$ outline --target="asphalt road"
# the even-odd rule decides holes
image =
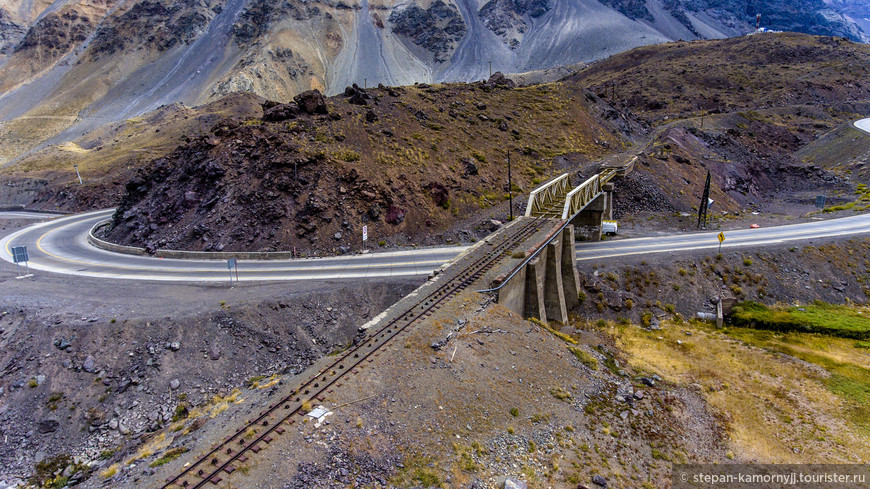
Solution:
[[[19,220],[45,220],[63,215],[61,214],[46,213],[23,211],[0,211],[0,219]]]
[[[730,251],[736,248],[759,247],[782,244],[792,241],[866,234],[870,233],[870,213],[850,217],[763,228],[722,231],[725,238],[721,247],[723,251]],[[639,238],[583,243],[577,245],[577,260],[597,260],[615,257],[666,252],[674,253],[697,250],[715,250],[719,248],[718,231],[680,234],[657,237]]]
[[[117,254],[94,248],[86,241],[87,232],[97,222],[111,216],[111,209],[80,215],[65,217],[34,225],[0,239],[0,259],[12,262],[11,251],[12,246],[27,246],[32,270],[84,276],[117,279],[189,282],[229,282],[230,275],[224,260],[179,260]],[[337,257],[288,260],[238,261],[239,281],[278,281],[316,279],[322,280],[426,275],[454,257],[466,248],[455,246]],[[863,234],[870,233],[870,213],[844,218],[765,228],[726,231],[722,250],[782,244],[790,241]],[[599,242],[577,243],[577,260],[599,260],[615,257],[655,253],[676,253],[693,250],[716,250],[719,245],[716,231],[632,239],[612,239]]]
[[[11,263],[11,247],[27,245],[31,270],[104,278],[191,282],[229,282],[230,276],[225,260],[179,260],[117,254],[95,248],[87,242],[87,233],[94,224],[111,216],[113,210],[104,210],[54,220],[25,228],[0,240],[0,258]],[[317,279],[342,279],[426,275],[454,257],[465,248],[448,247],[315,259],[238,261],[238,278],[242,281],[271,281]]]

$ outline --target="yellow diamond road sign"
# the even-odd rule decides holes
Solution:
[[[721,244],[724,241],[725,237],[723,232],[720,232],[718,235],[718,239]]]

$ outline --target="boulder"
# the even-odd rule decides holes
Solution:
[[[436,182],[431,182],[425,187],[429,192],[429,194],[435,204],[446,209],[449,205],[449,191],[443,184]]]
[[[92,355],[88,355],[85,360],[82,367],[85,372],[91,373],[95,373],[96,371],[95,359]]]
[[[289,103],[287,104],[281,104],[264,110],[263,120],[270,122],[278,122],[290,119],[295,119],[299,112],[299,106],[295,103]]]
[[[462,161],[464,169],[463,176],[468,177],[466,176],[471,176],[478,175],[478,169],[476,165],[473,160],[469,158],[466,158]]]
[[[37,429],[39,433],[44,434],[51,433],[57,431],[59,425],[59,421],[51,419],[41,421],[37,423]]]
[[[486,87],[493,88],[497,87],[500,88],[515,88],[515,82],[507,77],[501,72],[497,72],[492,74],[485,84]]]
[[[374,204],[369,208],[368,213],[368,215],[371,219],[375,221],[379,220],[381,212],[381,208],[376,204]]]
[[[367,106],[368,104],[366,96],[360,92],[356,92],[349,98],[348,102],[351,104],[363,106]]]
[[[385,219],[387,223],[395,225],[399,224],[403,221],[406,214],[406,210],[398,207],[391,205],[388,210]]]
[[[505,489],[528,489],[527,483],[518,479],[512,478],[506,478],[503,487]]]
[[[294,100],[302,111],[309,114],[328,114],[325,98],[319,90],[314,89],[301,93],[294,97]]]

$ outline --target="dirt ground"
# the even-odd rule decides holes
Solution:
[[[31,473],[36,462],[59,453],[70,453],[91,460],[126,443],[137,444],[140,436],[169,421],[180,395],[196,406],[257,376],[300,372],[322,356],[355,340],[360,325],[420,285],[418,278],[385,281],[219,285],[176,284],[106,281],[36,272],[33,278],[17,280],[15,266],[2,261],[0,269],[0,421],[4,427],[0,455],[0,482],[15,480]],[[3,235],[24,223],[0,220]]]
[[[721,409],[712,409],[702,392],[676,375],[653,377],[646,364],[623,351],[624,342],[596,322],[648,324],[651,330],[668,328],[668,338],[698,311],[713,311],[711,298],[728,295],[765,302],[791,301],[866,302],[870,240],[854,238],[710,255],[656,255],[626,259],[617,264],[580,264],[585,300],[572,316],[575,345],[477,295],[463,295],[424,326],[401,338],[356,380],[323,401],[333,413],[325,424],[303,423],[229,479],[232,487],[428,487],[495,488],[504,477],[520,478],[534,488],[593,487],[593,477],[604,477],[611,487],[669,487],[670,463],[682,461],[717,462],[754,459],[731,440]],[[196,453],[211,445],[292,383],[294,375],[358,338],[358,326],[415,288],[420,281],[283,283],[237,286],[112,282],[39,273],[32,279],[16,280],[14,265],[0,263],[0,421],[5,425],[2,454],[0,481],[17,482],[32,474],[35,464],[68,452],[93,465],[81,475],[82,487],[156,487]],[[0,221],[2,234],[19,228],[25,221]],[[451,339],[436,351],[431,345],[452,333]]]
[[[663,487],[670,478],[669,464],[661,462],[661,453],[691,461],[725,461],[721,429],[697,392],[637,375],[627,367],[609,337],[591,331],[583,334],[579,345],[568,344],[543,328],[526,321],[477,294],[467,292],[414,332],[401,336],[387,352],[324,400],[322,404],[332,412],[323,423],[300,422],[226,479],[230,487],[286,488],[415,487],[497,488],[506,476],[528,481],[531,487],[575,488],[603,476],[611,485]],[[114,474],[110,485],[155,487],[178,470],[194,455],[225,435],[228,428],[251,416],[264,399],[263,390],[243,388],[224,413],[189,435],[157,435],[159,449]],[[156,471],[141,467],[179,447],[196,447]],[[567,347],[578,348],[593,360],[584,366]],[[292,377],[283,377],[274,396],[293,385]],[[452,333],[450,340],[436,351],[431,345]],[[115,460],[136,459],[141,452],[116,456]],[[190,418],[184,426],[195,426],[199,421]]]

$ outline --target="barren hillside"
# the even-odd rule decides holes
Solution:
[[[264,0],[90,0],[30,2],[3,0],[0,4],[0,137],[3,141],[0,163],[7,163],[46,145],[65,143],[104,124],[125,120],[176,102],[195,107],[236,91],[250,91],[266,98],[285,102],[309,88],[336,95],[353,82],[365,86],[481,80],[494,71],[516,73],[599,59],[634,47],[680,39],[720,38],[751,32],[756,11],[763,15],[765,27],[848,37],[859,42],[867,39],[854,17],[862,10],[846,2],[824,5],[818,0],[780,0],[774,5],[752,5],[722,0],[693,1],[549,0],[447,0],[399,2],[393,0],[289,1],[278,4]]]

